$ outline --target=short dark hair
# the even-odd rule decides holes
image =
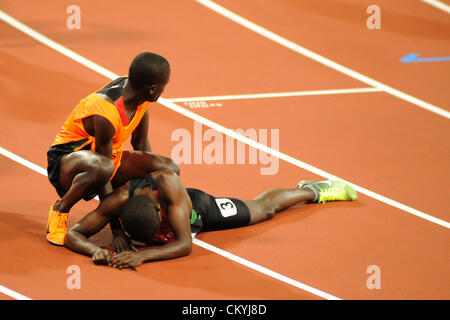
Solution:
[[[153,237],[159,229],[161,221],[157,213],[157,209],[154,203],[149,197],[142,195],[137,195],[128,200],[123,209],[120,217],[125,230],[130,236],[134,240],[147,243],[151,241]]]
[[[170,73],[170,66],[167,60],[163,57],[157,54],[149,52],[142,52],[135,57],[131,63],[129,69],[128,78],[132,86],[137,89],[141,89],[147,85],[159,85],[166,84],[168,80]]]

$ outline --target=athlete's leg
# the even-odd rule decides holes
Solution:
[[[121,164],[112,181],[113,188],[116,188],[122,185],[126,182],[132,179],[143,177],[154,171],[165,169],[169,169],[179,174],[180,172],[179,167],[169,158],[160,155],[142,151],[124,151],[121,160]]]
[[[251,217],[250,224],[251,225],[259,223],[263,221],[271,219],[277,213],[295,205],[313,201],[315,197],[314,193],[311,189],[305,188],[298,189],[275,189],[267,191],[258,196],[253,200],[242,201],[249,207]]]
[[[58,193],[62,196],[61,200],[54,203],[50,208],[47,226],[47,240],[53,244],[62,246],[67,232],[67,224],[68,214],[73,205],[83,198],[93,195],[99,192],[110,179],[114,171],[114,165],[111,160],[97,153],[84,150],[70,153],[63,156],[60,161]]]
[[[66,193],[59,202],[54,205],[54,210],[59,212],[68,213],[73,206],[82,198],[99,192],[104,185],[109,181],[114,171],[114,165],[112,161],[106,157],[94,152],[82,150],[65,155],[61,160],[60,165],[60,186]]]

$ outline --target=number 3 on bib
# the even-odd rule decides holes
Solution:
[[[237,214],[237,209],[233,202],[229,199],[225,198],[216,198],[215,200],[218,207],[222,216],[226,218]]]

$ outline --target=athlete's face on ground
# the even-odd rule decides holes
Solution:
[[[134,196],[142,195],[147,197],[151,200],[155,207],[156,212],[160,221],[162,221],[161,210],[160,205],[157,199],[156,195],[155,195],[150,187],[147,186],[143,188],[139,188],[134,191]]]
[[[152,193],[154,197],[154,199],[152,199],[153,203],[154,203],[156,212],[158,216],[160,222],[162,222],[161,210],[160,205],[156,198],[156,197],[153,193],[152,191]]]

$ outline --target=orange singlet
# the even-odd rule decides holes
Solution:
[[[100,90],[93,93],[80,101],[80,102],[71,113],[53,142],[52,146],[70,143],[74,147],[74,151],[85,150],[90,145],[90,150],[95,152],[95,137],[89,135],[84,128],[82,119],[95,115],[101,116],[105,118],[113,125],[115,132],[113,137],[112,158],[115,168],[114,172],[111,178],[112,179],[120,166],[124,144],[139,124],[141,120],[148,108],[150,102],[145,102],[138,106],[135,115],[129,123],[126,116],[121,91],[125,83],[126,77],[122,77],[115,80]],[[96,93],[104,93],[115,103],[113,104],[99,97]]]

